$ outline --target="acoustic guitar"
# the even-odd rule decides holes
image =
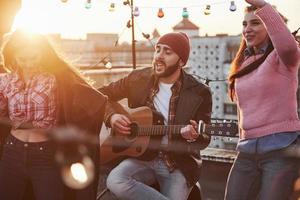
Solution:
[[[167,134],[172,134],[172,138],[174,136],[180,135],[180,129],[187,125],[163,125],[163,119],[161,115],[152,111],[149,107],[140,107],[134,109],[124,108],[123,114],[125,114],[131,121],[131,133],[128,135],[119,134],[112,131],[114,129],[108,129],[102,128],[100,136],[100,164],[105,164],[120,157],[139,157],[148,149],[152,149],[157,150],[161,145],[161,137]],[[212,135],[232,137],[238,137],[238,128],[236,123],[229,121],[206,124],[200,121],[197,128],[199,136],[196,141],[190,143],[180,137],[182,139],[172,141],[172,145],[169,145],[168,150],[175,151],[181,153],[184,151],[198,151],[207,147],[210,141],[210,136]],[[157,140],[153,140],[153,138],[157,138]]]

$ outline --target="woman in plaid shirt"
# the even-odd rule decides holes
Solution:
[[[103,116],[105,99],[102,94],[95,90],[74,70],[59,57],[44,36],[37,34],[28,33],[18,30],[9,35],[4,45],[3,50],[4,64],[8,72],[0,75],[0,117],[9,117],[12,127],[4,143],[2,155],[0,162],[0,199],[22,199],[28,182],[32,183],[35,199],[52,200],[71,199],[65,193],[58,169],[53,158],[55,149],[53,143],[48,140],[45,131],[59,125],[73,124],[90,132],[94,132],[99,133]],[[90,100],[97,103],[94,107],[91,102],[90,105],[95,111],[91,112],[86,108],[87,102],[77,95],[80,93]],[[81,195],[86,199],[95,199],[96,191],[93,186],[92,192],[85,191],[89,196]],[[76,118],[75,112],[80,112],[81,116]],[[88,94],[92,99],[84,95]],[[91,121],[96,123],[90,124]]]

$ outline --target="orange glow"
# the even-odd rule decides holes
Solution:
[[[113,33],[121,33],[130,17],[130,12],[128,6],[124,6],[122,1],[115,1],[115,12],[109,12],[109,6],[112,1],[92,1],[92,5],[90,9],[85,9],[85,4],[86,0],[75,0],[64,3],[60,0],[22,0],[22,7],[17,16],[13,25],[13,29],[21,27],[40,33],[61,33],[64,37],[81,38],[85,37],[85,34],[90,32]],[[202,12],[206,4],[210,1],[188,0],[184,1],[176,0],[166,0],[162,2],[161,0],[134,0],[134,6],[139,7],[140,16],[135,18],[137,26],[144,32],[151,33],[155,28],[162,34],[172,31],[172,27],[178,23],[182,18],[181,13],[183,7],[187,7],[189,12],[189,19],[201,28],[200,35],[214,35],[221,32],[235,35],[241,33],[241,21],[243,17],[243,9],[247,4],[243,1],[235,1],[237,9],[234,13],[229,10],[230,5],[230,1],[224,0],[220,0],[221,3],[212,6],[211,15],[207,16]],[[294,31],[300,24],[300,16],[297,9],[300,5],[300,0],[294,0],[284,1],[280,0],[268,0],[271,4],[276,5],[280,12],[284,14],[289,20],[288,26]],[[125,40],[130,41],[130,30],[126,30],[120,40]],[[162,19],[156,16],[159,8],[162,8],[165,15]],[[136,39],[138,40],[143,38],[141,33],[140,35],[137,29]]]

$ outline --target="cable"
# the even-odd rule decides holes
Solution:
[[[110,58],[111,52],[108,52],[108,53],[93,65],[90,67],[93,68],[97,67],[98,64],[103,63],[109,56]],[[127,28],[128,27],[124,27],[122,31],[118,36],[118,37],[114,43],[114,47],[116,47],[118,44],[119,40],[124,33]]]
[[[155,48],[155,46],[151,40],[149,36],[148,38],[149,33],[148,35],[144,33],[141,29],[141,28],[137,22],[136,23],[136,24],[139,30],[142,34],[144,38],[148,40],[148,41],[151,45],[153,48],[154,50]]]
[[[188,7],[186,8],[195,7],[202,7],[207,5],[211,5],[226,4],[228,3],[228,0],[221,0],[223,1],[219,1],[210,3],[194,4],[189,5],[185,6],[144,6],[134,5],[140,8],[147,8],[145,9],[149,8],[151,9],[162,8],[179,8]],[[130,5],[129,1],[122,2],[123,5],[127,5],[131,6]],[[105,1],[103,2],[111,3],[111,1]],[[126,4],[123,3],[127,2],[126,3]]]
[[[204,78],[198,75],[194,74],[191,75],[199,79],[203,80],[206,85],[209,85],[210,82],[224,82],[229,80],[225,79],[219,79],[221,80],[217,79],[214,80],[210,79],[206,78],[208,77]]]
[[[109,188],[105,188],[99,195],[98,193],[96,200],[100,200],[103,195],[110,190],[107,189]]]
[[[145,9],[149,8],[152,9],[156,8],[154,9],[162,8],[166,9],[171,8],[181,8],[185,7],[188,8],[192,8],[203,7],[209,5],[216,5],[228,3],[228,1],[221,1],[219,2],[212,3],[200,4],[195,5],[179,6],[137,6],[140,8],[147,8]]]

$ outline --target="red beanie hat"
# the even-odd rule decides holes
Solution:
[[[189,39],[187,35],[185,33],[181,32],[172,32],[174,33],[169,33],[164,35],[160,37],[157,43],[158,44],[163,44],[167,45],[180,57],[184,64],[185,65],[189,57],[190,48]]]

